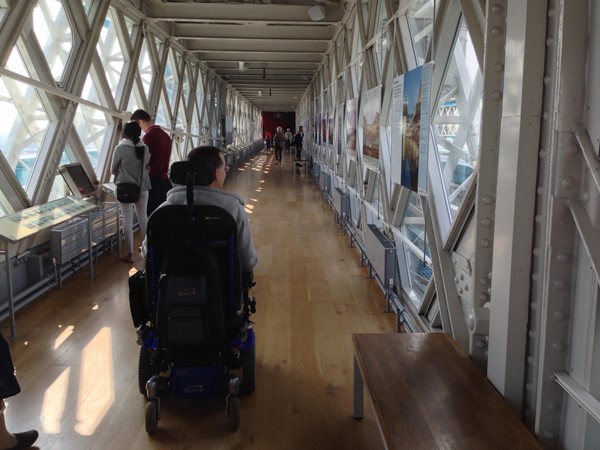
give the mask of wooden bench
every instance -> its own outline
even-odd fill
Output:
[[[373,404],[379,429],[386,448],[395,449],[542,449],[535,438],[514,413],[489,381],[466,355],[458,349],[451,337],[444,333],[378,333],[374,334],[353,334],[355,352],[354,367],[354,418],[359,419],[363,418],[363,386],[365,386]]]

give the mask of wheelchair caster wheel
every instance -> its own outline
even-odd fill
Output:
[[[147,402],[146,406],[145,427],[148,434],[151,435],[156,432],[158,428],[159,412],[159,400],[151,400]]]
[[[226,399],[226,413],[228,420],[228,424],[231,431],[235,431],[239,428],[240,424],[240,405],[239,398],[229,395],[228,395]]]

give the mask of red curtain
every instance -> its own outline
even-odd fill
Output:
[[[262,112],[262,117],[263,131],[262,135],[264,139],[266,131],[270,132],[273,137],[277,127],[280,125],[285,133],[287,127],[293,132],[295,132],[295,112]]]

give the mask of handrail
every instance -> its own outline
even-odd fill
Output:
[[[572,216],[580,237],[592,264],[595,275],[597,280],[600,280],[600,237],[599,237],[596,229],[590,220],[581,201],[575,200],[569,200],[568,205]]]
[[[565,372],[557,372],[553,374],[556,382],[583,408],[600,424],[600,402],[585,388],[578,383],[575,379]]]
[[[574,132],[576,138],[582,151],[583,156],[597,189],[600,193],[600,163],[598,160],[598,156],[595,151],[590,137],[583,125],[580,123],[575,125]]]

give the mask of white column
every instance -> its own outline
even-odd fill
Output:
[[[508,0],[507,7],[504,92],[500,136],[493,260],[490,296],[490,320],[488,362],[488,377],[516,412],[520,414],[523,393],[529,300],[530,270],[536,194],[536,184],[542,104],[546,26],[546,0]]]

